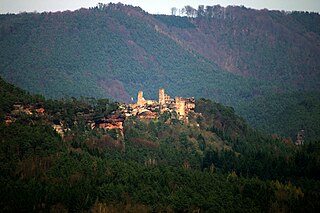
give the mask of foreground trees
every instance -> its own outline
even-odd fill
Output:
[[[299,147],[282,143],[279,139],[273,139],[249,128],[240,117],[234,115],[233,110],[207,100],[198,100],[197,107],[204,117],[196,118],[191,116],[189,125],[173,120],[169,124],[168,119],[174,119],[168,113],[153,121],[147,122],[133,118],[125,121],[125,149],[110,145],[113,140],[93,140],[109,133],[104,131],[99,131],[76,127],[82,123],[75,124],[63,140],[54,132],[52,128],[40,120],[32,124],[22,123],[18,120],[10,125],[0,124],[0,140],[0,184],[1,192],[0,207],[4,212],[21,211],[89,211],[140,212],[163,211],[170,212],[189,211],[220,212],[224,211],[239,212],[276,212],[281,211],[288,212],[315,211],[320,209],[318,201],[320,197],[319,188],[319,143],[312,143]],[[69,109],[71,105],[57,102],[59,110]],[[190,125],[197,120],[200,128]],[[66,110],[66,112],[73,112],[70,118],[74,116],[74,110]],[[225,124],[222,129],[221,123]]]

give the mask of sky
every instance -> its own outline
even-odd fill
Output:
[[[124,4],[129,4],[135,6],[139,6],[146,11],[153,14],[170,14],[170,9],[173,7],[181,8],[187,5],[197,8],[200,5],[215,5],[220,4],[221,6],[234,5],[244,5],[245,7],[257,9],[262,9],[266,8],[270,10],[301,11],[320,12],[320,0],[115,0],[117,1],[111,0],[0,0],[0,14],[26,12],[36,12],[53,11],[76,10],[80,8],[87,8],[95,6],[99,3],[107,3],[111,2],[116,3],[120,2]]]

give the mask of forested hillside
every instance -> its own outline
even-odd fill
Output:
[[[301,92],[306,99],[310,100],[319,89],[320,46],[319,27],[320,14],[299,12],[286,12],[248,9],[243,7],[229,7],[211,6],[190,10],[185,17],[173,16],[151,15],[138,8],[119,4],[99,5],[94,8],[52,13],[28,13],[0,15],[0,74],[4,79],[33,93],[41,94],[50,98],[92,96],[99,98],[105,97],[122,102],[130,102],[132,96],[135,100],[138,91],[143,90],[147,98],[155,99],[159,87],[165,87],[172,97],[176,95],[208,98],[232,106],[252,124],[260,129],[285,136],[294,135],[303,128],[312,133],[305,136],[311,139],[319,139],[320,127],[313,122],[303,122],[314,115],[314,110],[297,110],[300,106],[294,93]],[[285,118],[278,114],[287,103],[282,99],[274,100],[280,93],[282,97],[293,97],[290,101],[291,113]],[[299,118],[294,125],[288,124],[286,118],[293,120]],[[266,100],[265,104],[257,104],[257,100]],[[266,111],[267,106],[272,106],[273,110]]]
[[[248,9],[244,7],[234,7],[230,6],[225,8],[217,6],[198,9],[198,17],[189,20],[195,26],[188,29],[172,25],[178,21],[170,17],[159,17],[169,29],[170,34],[192,49],[211,61],[217,64],[221,68],[230,72],[267,81],[274,81],[287,84],[289,87],[302,89],[313,90],[319,89],[319,71],[320,65],[318,60],[320,39],[319,29],[320,15],[316,13],[290,12],[286,12]]]
[[[247,115],[247,119],[251,121],[251,125],[256,128],[262,129],[271,133],[277,133],[295,138],[298,130],[305,130],[308,139],[315,141],[319,139],[320,131],[319,119],[320,119],[320,92],[293,92],[295,93],[279,94],[272,94],[262,97],[257,97],[245,106],[242,112]],[[295,128],[296,132],[293,131]]]
[[[27,92],[13,85],[8,83],[5,81],[0,77],[0,117],[3,118],[6,114],[11,112],[12,108],[12,106],[16,103],[20,103],[27,104],[36,102],[40,102],[44,101],[44,97],[40,95],[34,95],[32,96]]]
[[[170,113],[164,113],[156,119],[139,119],[133,116],[124,121],[124,135],[121,139],[112,131],[97,128],[93,129],[84,122],[84,111],[107,116],[117,110],[117,104],[104,99],[98,100],[92,98],[53,100],[38,99],[11,85],[3,82],[0,88],[13,96],[20,97],[19,102],[32,105],[41,104],[45,110],[43,114],[32,114],[18,113],[12,123],[4,123],[2,116],[0,122],[0,208],[2,212],[129,212],[221,212],[225,211],[236,212],[316,212],[320,210],[319,173],[319,142],[313,143],[306,141],[304,145],[298,146],[288,139],[266,135],[253,129],[245,123],[244,119],[235,114],[233,109],[205,99],[197,100],[195,112],[189,114],[189,123],[178,120]],[[55,120],[65,123],[68,129],[62,137],[51,127]],[[2,98],[5,103],[10,103],[11,97]],[[7,111],[6,107],[1,107],[1,111]]]

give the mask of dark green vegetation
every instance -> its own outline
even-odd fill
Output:
[[[43,102],[45,98],[39,95],[34,95],[32,96],[27,92],[13,85],[6,82],[0,77],[0,117],[2,118],[7,114],[11,112],[12,108],[12,106],[16,103],[21,103],[25,104]]]
[[[243,113],[247,112],[247,119],[251,121],[251,125],[256,128],[260,128],[272,133],[279,133],[283,135],[289,136],[294,139],[296,138],[296,134],[298,130],[305,130],[308,139],[314,141],[319,140],[320,130],[320,125],[319,121],[320,117],[320,93],[304,92],[295,92],[297,93],[280,94],[254,98],[246,107],[247,111],[243,109]],[[296,129],[296,132],[292,131]]]
[[[191,96],[208,98],[232,106],[255,127],[271,133],[275,133],[284,136],[293,136],[303,128],[306,132],[306,139],[319,140],[320,127],[315,121],[320,119],[317,110],[320,85],[319,69],[320,65],[318,58],[320,54],[319,13],[287,12],[248,9],[243,7],[201,7],[197,10],[187,8],[188,17],[153,15],[147,14],[139,8],[118,4],[100,5],[95,8],[53,13],[29,13],[0,15],[0,75],[8,81],[33,93],[41,94],[50,98],[93,96],[97,98],[107,97],[122,102],[130,102],[130,97],[136,97],[138,90],[144,90],[146,98],[156,99],[158,88],[164,87],[171,96]]]
[[[307,143],[302,146],[295,146],[289,141],[264,135],[248,126],[241,117],[235,115],[233,109],[202,98],[196,102],[196,112],[189,115],[189,125],[176,120],[173,115],[166,113],[160,116],[158,120],[147,121],[131,118],[124,121],[124,137],[119,140],[116,132],[90,128],[85,124],[81,113],[93,112],[97,117],[108,115],[117,108],[117,104],[105,100],[96,100],[92,98],[53,100],[38,99],[13,86],[1,81],[1,91],[7,91],[8,95],[2,98],[1,111],[7,112],[6,106],[12,102],[12,97],[16,97],[21,103],[35,104],[32,100],[39,102],[46,108],[46,114],[39,116],[30,116],[21,113],[12,124],[6,125],[1,117],[0,130],[0,207],[2,212],[31,212],[35,211],[72,212],[88,211],[97,212],[187,212],[195,211],[206,212],[316,212],[320,210],[319,143]],[[62,138],[50,127],[54,120],[59,120],[67,125],[71,130]]]

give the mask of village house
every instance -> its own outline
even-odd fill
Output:
[[[111,114],[111,115],[105,118],[101,119],[95,121],[94,126],[96,128],[108,130],[114,130],[112,129],[118,130],[122,138],[124,134],[123,129],[123,123],[125,119],[121,114]]]
[[[13,122],[13,118],[9,115],[8,114],[5,118],[5,123],[7,124],[11,124]]]
[[[36,113],[40,114],[44,114],[45,111],[43,107],[38,108],[36,109]]]
[[[303,145],[304,143],[304,130],[300,130],[297,134],[296,140],[295,144],[299,146],[299,145]]]
[[[39,104],[38,103],[35,107],[31,105],[24,105],[20,103],[16,103],[13,105],[13,109],[11,113],[11,114],[15,115],[19,113],[24,113],[28,115],[33,115],[34,113],[39,114],[44,114],[45,110],[43,106]]]
[[[65,134],[66,130],[67,131],[71,129],[65,129],[62,123],[60,122],[58,123],[54,123],[52,126],[55,131],[63,138]]]
[[[15,115],[19,113],[24,113],[28,115],[32,115],[33,113],[32,114],[33,108],[30,106],[25,106],[19,103],[17,103],[13,105],[13,112],[12,110],[11,114],[15,114]]]

